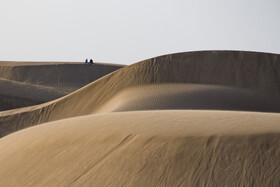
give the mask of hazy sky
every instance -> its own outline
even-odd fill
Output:
[[[144,0],[43,0],[0,0],[0,60],[65,61],[82,61],[86,58],[91,58],[95,61],[125,64],[131,64],[152,57],[177,52],[215,49],[260,51],[265,52],[280,53],[280,0],[274,0]]]

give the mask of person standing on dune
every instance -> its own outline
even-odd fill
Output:
[[[93,60],[91,58],[89,64],[92,65],[93,65]]]
[[[85,62],[85,64],[88,64],[88,59],[86,59]]]

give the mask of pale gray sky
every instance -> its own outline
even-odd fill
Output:
[[[0,60],[65,61],[82,61],[86,58],[92,58],[96,61],[125,64],[131,64],[149,58],[170,53],[211,49],[234,50],[243,50],[280,53],[280,0],[274,0],[144,0],[15,0],[0,0]]]

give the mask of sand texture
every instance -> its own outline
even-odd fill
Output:
[[[5,62],[0,63],[0,85],[6,90],[1,90],[0,99],[19,106],[28,101],[31,106],[7,110],[0,112],[0,186],[280,186],[280,174],[280,55],[254,52],[230,51],[204,51],[173,54],[150,59],[125,67],[116,65],[96,64],[96,68],[73,64],[55,63],[35,65],[31,63]],[[75,77],[82,72],[85,77]],[[39,97],[28,95],[31,91]],[[92,73],[92,79],[86,77]],[[43,104],[33,105],[39,102]]]

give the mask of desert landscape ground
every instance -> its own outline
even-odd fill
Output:
[[[45,62],[0,62],[0,186],[280,186],[280,55],[267,53],[236,51],[199,51],[165,55],[145,60],[128,66],[102,63],[96,63],[92,66],[79,63]]]

